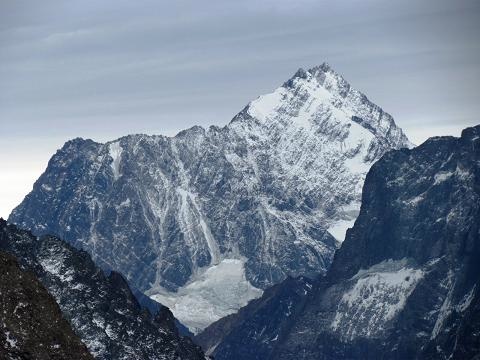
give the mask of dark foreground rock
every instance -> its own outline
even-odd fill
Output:
[[[15,360],[31,359],[46,360],[52,359],[59,360],[88,360],[93,358],[88,352],[86,347],[72,329],[68,321],[64,319],[60,309],[54,299],[48,292],[32,272],[22,270],[15,258],[11,255],[0,251],[0,358]]]
[[[76,249],[59,239],[51,236],[36,237],[29,232],[8,224],[1,218],[0,223],[0,249],[14,255],[25,269],[33,272],[56,300],[64,316],[95,358],[100,359],[143,359],[180,359],[191,360],[204,359],[203,351],[189,339],[179,335],[171,312],[163,306],[155,317],[145,308],[141,307],[129,287],[126,281],[119,273],[113,272],[107,275],[95,265],[87,253]]]

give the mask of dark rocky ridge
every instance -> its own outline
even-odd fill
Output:
[[[447,137],[432,138],[417,148],[389,152],[372,167],[365,181],[361,212],[352,229],[348,230],[346,240],[335,256],[332,266],[326,276],[317,280],[310,292],[294,303],[289,321],[277,320],[281,327],[272,330],[268,326],[268,314],[281,307],[272,308],[267,305],[276,303],[266,294],[240,311],[238,316],[225,327],[221,321],[210,326],[198,339],[208,348],[211,344],[203,340],[218,328],[226,329],[222,339],[213,352],[216,359],[470,359],[480,359],[480,126],[463,130],[461,138]],[[287,282],[279,285],[278,294],[288,293],[292,285]],[[245,356],[244,347],[250,350]]]
[[[88,352],[85,346],[74,332],[67,320],[65,320],[55,300],[38,280],[33,273],[21,269],[15,258],[11,255],[0,251],[0,358],[14,360],[34,359],[43,360],[62,360],[66,359],[79,360],[88,360],[93,358]]]
[[[85,251],[78,250],[57,238],[52,236],[35,237],[28,231],[22,230],[0,219],[0,249],[14,255],[24,267],[35,274],[56,300],[65,318],[69,320],[73,328],[96,359],[181,359],[190,360],[205,359],[202,351],[187,338],[182,338],[178,333],[173,316],[168,308],[164,307],[153,317],[147,309],[141,307],[123,277],[118,273],[112,272],[107,276],[94,263]]]

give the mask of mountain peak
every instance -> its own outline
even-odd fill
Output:
[[[323,62],[322,64],[315,66],[306,71],[312,74],[315,74],[320,72],[325,73],[331,73],[337,75],[339,75],[327,62]]]
[[[477,141],[480,137],[480,125],[475,125],[477,126],[469,127],[463,130],[461,134],[461,138],[467,141]]]
[[[309,70],[300,69],[288,84],[254,100],[227,125],[220,130],[195,127],[171,137],[136,135],[103,145],[92,143],[59,152],[50,162],[46,171],[35,184],[32,194],[12,212],[9,221],[31,229],[37,234],[56,233],[76,246],[84,248],[104,267],[124,273],[134,286],[154,298],[168,298],[173,312],[181,321],[195,329],[230,313],[258,295],[261,290],[282,280],[287,276],[317,276],[328,268],[339,241],[343,241],[346,229],[352,225],[359,211],[363,180],[371,165],[387,151],[406,146],[408,141],[391,116],[359,94],[325,63]],[[227,269],[234,289],[228,293],[220,280]],[[210,289],[197,296],[191,289]],[[219,302],[218,294],[226,295]]]
[[[326,62],[314,67],[307,70],[301,68],[287,81],[273,92],[262,96],[251,102],[234,120],[253,118],[268,127],[278,122],[284,127],[312,129],[324,122],[323,128],[327,127],[326,122],[330,123],[329,127],[338,129],[342,127],[345,131],[337,131],[337,140],[343,141],[348,137],[348,133],[354,131],[350,127],[359,125],[369,133],[360,135],[371,139],[371,135],[379,141],[402,147],[411,147],[411,144],[400,128],[397,127],[391,115],[383,111],[383,109],[370,101],[364,94],[354,88]]]
[[[295,79],[300,79],[311,80],[315,79],[319,80],[323,83],[322,78],[325,78],[325,75],[329,74],[332,78],[338,81],[338,82],[347,83],[347,81],[326,62],[323,62],[322,64],[312,67],[306,70],[303,68],[299,68],[292,77],[283,84],[283,86],[290,87],[292,86]]]

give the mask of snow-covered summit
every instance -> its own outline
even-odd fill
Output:
[[[352,121],[356,122],[376,136],[391,143],[403,143],[411,147],[412,145],[402,131],[395,123],[392,116],[373,103],[362,93],[355,89],[339,74],[332,69],[327,63],[306,70],[301,68],[286,82],[272,93],[261,96],[249,104],[246,109],[247,113],[259,121],[266,122],[278,120],[279,113],[283,113],[282,120],[290,119],[290,125],[312,127],[321,110],[333,115],[338,120],[348,123]]]
[[[371,165],[388,150],[411,146],[409,141],[390,116],[349,85],[343,78],[325,64],[307,71],[302,70],[277,89],[252,101],[227,126],[204,129],[197,126],[181,132],[174,137],[139,135],[129,135],[105,144],[79,139],[69,142],[53,156],[46,171],[35,184],[33,190],[12,213],[9,220],[38,233],[54,233],[90,252],[99,265],[123,272],[136,287],[154,297],[161,294],[174,308],[199,297],[189,291],[201,287],[203,294],[208,294],[207,286],[212,286],[212,299],[202,295],[202,314],[191,314],[196,326],[214,320],[198,318],[213,312],[204,309],[225,304],[214,316],[219,317],[235,311],[247,298],[232,303],[228,298],[213,298],[223,292],[213,288],[222,282],[211,279],[212,267],[236,260],[230,268],[240,272],[233,277],[240,282],[246,279],[252,286],[251,297],[258,296],[263,289],[282,280],[287,276],[315,276],[326,271],[332,260],[335,249],[358,214],[363,181]],[[188,325],[188,314],[181,319]],[[188,311],[195,311],[195,306],[188,306]]]
[[[327,64],[323,64],[307,70],[300,69],[288,81],[271,93],[259,97],[247,105],[245,109],[234,118],[228,127],[233,132],[246,139],[256,159],[261,158],[260,152],[275,156],[276,177],[287,184],[286,188],[296,188],[306,186],[301,191],[311,194],[310,188],[314,183],[318,188],[328,189],[328,195],[315,200],[320,207],[325,207],[317,215],[322,218],[328,212],[328,218],[322,223],[338,241],[343,241],[346,229],[352,226],[359,207],[361,188],[365,176],[372,163],[379,159],[387,150],[413,146],[400,128],[396,126],[392,116],[373,103],[363,94],[354,88]],[[267,146],[268,150],[260,149]]]

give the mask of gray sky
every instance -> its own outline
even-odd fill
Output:
[[[478,123],[480,66],[480,0],[353,0],[345,1],[281,0],[139,1],[111,0],[51,1],[0,0],[0,164],[0,216],[7,217],[12,208],[21,201],[45,167],[50,156],[68,139],[79,136],[105,141],[130,133],[175,134],[178,130],[195,125],[225,124],[251,100],[278,87],[300,67],[308,68],[326,61],[355,87],[391,114],[415,144],[430,136],[448,134],[459,135],[462,128]]]

